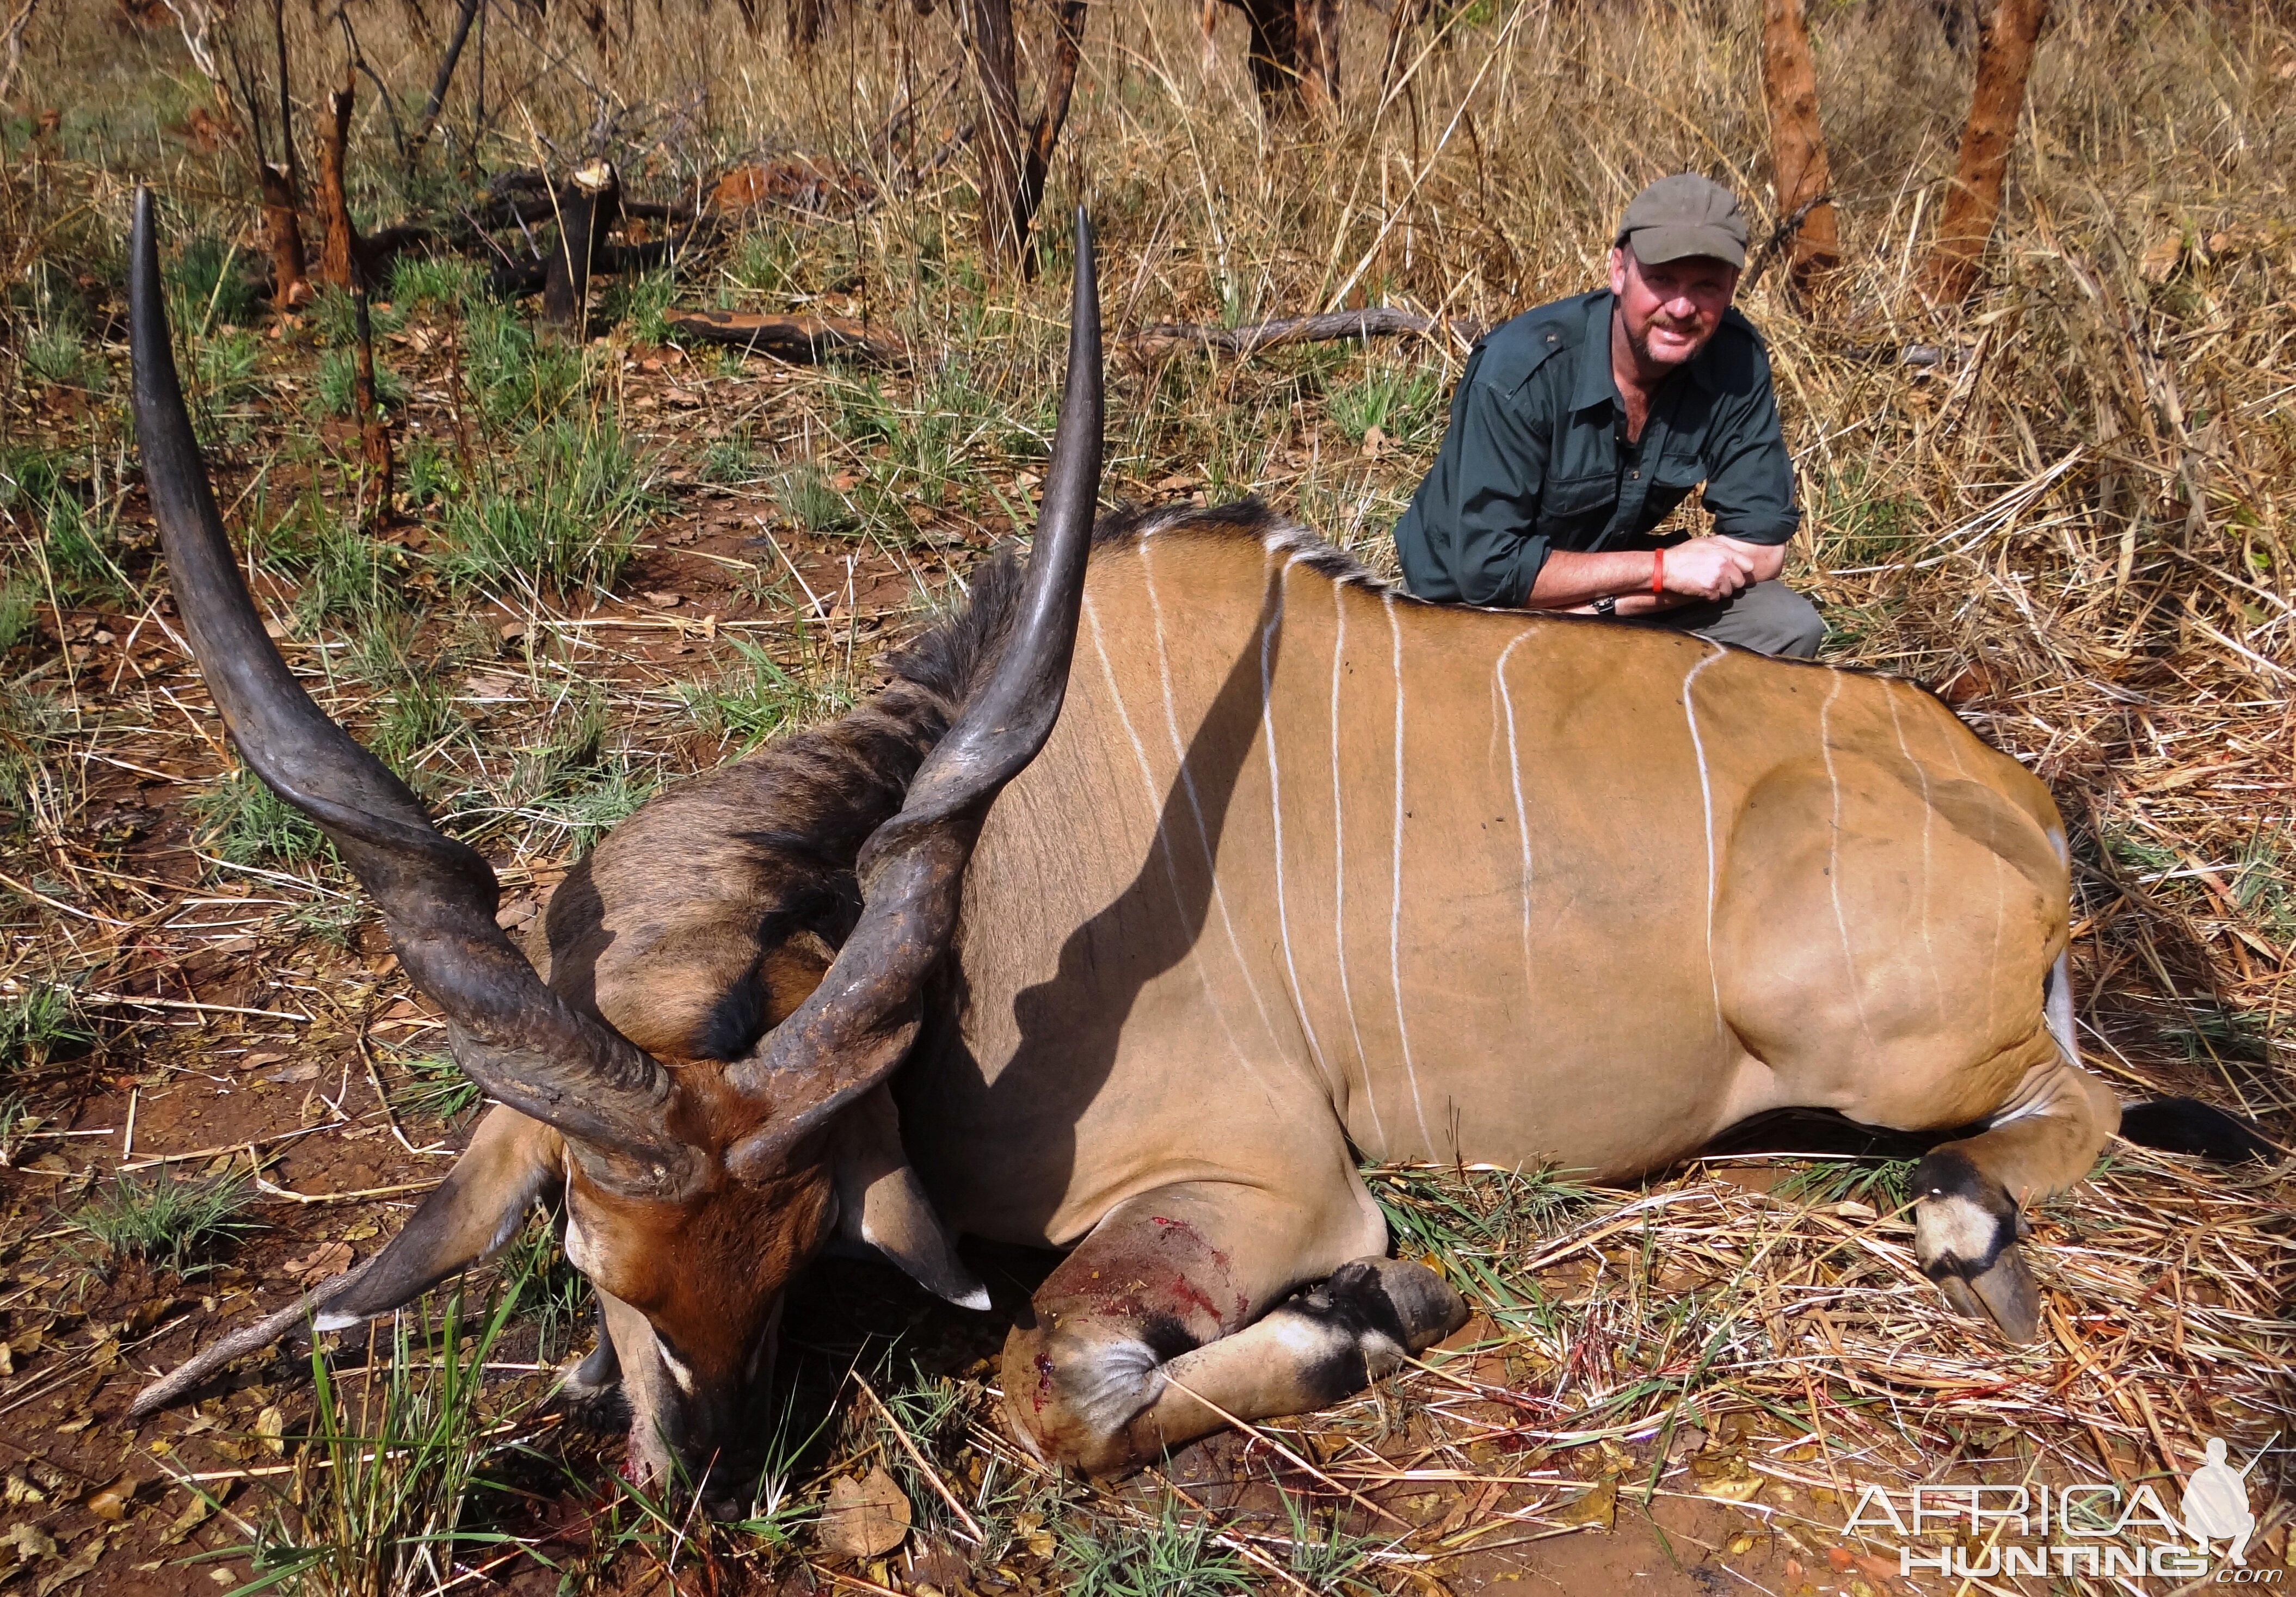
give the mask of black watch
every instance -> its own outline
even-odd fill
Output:
[[[1614,618],[1617,610],[1617,597],[1611,595],[1603,595],[1593,601],[1592,608],[1596,615],[1605,618]]]

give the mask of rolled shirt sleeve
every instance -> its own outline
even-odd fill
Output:
[[[1548,441],[1515,405],[1514,397],[1483,377],[1480,355],[1475,366],[1464,376],[1438,458],[1396,529],[1398,554],[1411,592],[1436,602],[1506,607],[1523,605],[1551,547],[1547,537],[1535,530],[1547,468]]]

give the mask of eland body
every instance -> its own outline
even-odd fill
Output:
[[[300,692],[264,636],[214,510],[169,364],[147,199],[139,205],[134,298],[139,430],[179,610],[219,707],[249,763],[323,824],[376,898],[410,979],[445,1012],[458,1060],[496,1102],[455,1170],[375,1259],[311,1295],[326,1325],[385,1312],[504,1244],[537,1199],[563,1212],[568,1256],[598,1288],[606,1332],[578,1378],[628,1395],[636,1465],[703,1469],[748,1439],[786,1282],[832,1238],[873,1247],[946,1298],[988,1305],[949,1239],[959,1233],[1070,1249],[1010,1333],[1003,1385],[1016,1434],[1046,1458],[1117,1470],[1214,1428],[1333,1402],[1464,1320],[1461,1299],[1422,1265],[1392,1259],[1358,1158],[1551,1163],[1612,1178],[1662,1167],[1751,1114],[1800,1105],[1904,1130],[1957,1130],[1917,1170],[1917,1256],[1957,1307],[2030,1337],[2038,1295],[2018,1252],[2020,1207],[2079,1179],[2118,1121],[2119,1105],[2075,1061],[2064,962],[2069,890],[2062,824],[2043,786],[1907,683],[1751,655],[1682,635],[1418,604],[1259,506],[1121,513],[1092,528],[1101,430],[1097,309],[1083,223],[1067,392],[1032,560],[985,567],[970,610],[897,659],[890,685],[846,717],[676,786],[632,815],[567,876],[523,954],[496,929],[493,873]],[[145,1412],[250,1343],[241,1337],[138,1400]]]

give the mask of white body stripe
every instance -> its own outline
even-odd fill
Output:
[[[1393,733],[1394,796],[1392,842],[1392,887],[1390,945],[1391,981],[1394,994],[1398,1047],[1423,1144],[1431,1157],[1440,1156],[1428,1127],[1410,1045],[1400,970],[1400,920],[1403,899],[1403,859],[1405,807],[1405,696],[1400,627],[1395,610],[1393,594],[1382,595],[1390,630],[1395,711]]]
[[[1728,651],[1717,644],[1713,653],[1702,657],[1686,674],[1683,684],[1683,700],[1687,727],[1698,771],[1702,807],[1707,880],[1705,929],[1706,951],[1718,1035],[1723,1028],[1722,1007],[1718,988],[1718,968],[1715,951],[1714,921],[1718,889],[1718,852],[1714,830],[1714,807],[1710,772],[1693,702],[1693,684],[1701,672]]]
[[[1532,986],[1531,927],[1534,858],[1528,826],[1513,702],[1505,676],[1507,662],[1515,648],[1536,629],[1528,627],[1511,640],[1499,656],[1495,669],[1496,684],[1505,722],[1514,815],[1521,854],[1522,912],[1521,938],[1526,989]]]
[[[1346,866],[1344,847],[1344,804],[1340,753],[1341,707],[1344,655],[1346,592],[1336,586],[1334,591],[1334,630],[1330,700],[1333,811],[1332,819],[1334,875],[1335,959],[1342,1003],[1347,1012],[1357,1060],[1363,1075],[1365,1098],[1375,1135],[1383,1144],[1385,1134],[1376,1102],[1369,1060],[1365,1054],[1352,999],[1346,950]]]

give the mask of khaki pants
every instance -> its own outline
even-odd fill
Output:
[[[1688,604],[1647,617],[1619,618],[1627,624],[1692,633],[1767,654],[1814,659],[1825,634],[1825,623],[1814,604],[1782,582],[1774,580],[1753,585],[1726,600]]]

